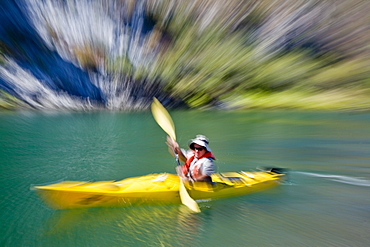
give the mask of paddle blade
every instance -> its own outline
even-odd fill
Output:
[[[153,103],[152,101],[151,109],[153,116],[155,120],[162,129],[174,140],[176,140],[176,137],[174,124],[171,117],[168,112],[159,101],[155,98],[153,98]]]
[[[196,201],[191,198],[186,189],[180,177],[180,186],[179,190],[181,202],[190,209],[194,212],[197,213],[201,212],[201,211]]]

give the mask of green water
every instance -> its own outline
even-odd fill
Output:
[[[247,196],[200,203],[201,214],[190,214],[183,205],[127,208],[99,208],[55,211],[47,207],[29,187],[34,184],[40,184],[63,180],[113,180],[159,172],[173,172],[175,163],[167,151],[164,132],[157,126],[149,112],[139,113],[0,113],[0,201],[0,246],[208,246],[369,246],[370,239],[370,113],[326,113],[281,111],[217,112],[176,111],[171,113],[175,122],[179,143],[184,147],[188,140],[197,134],[206,134],[210,139],[212,148],[216,157],[219,171],[229,171],[252,170],[263,165],[290,168],[289,181],[274,189]]]

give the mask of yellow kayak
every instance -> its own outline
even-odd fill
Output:
[[[120,181],[101,181],[97,182],[67,181],[41,186],[34,186],[33,188],[46,203],[51,207],[55,209],[65,209],[91,207],[114,207],[163,204],[177,204],[181,203],[179,192],[180,181],[177,175],[165,173],[159,174],[152,174],[144,176],[124,179]],[[195,200],[203,200],[224,198],[244,195],[273,187],[277,185],[284,180],[285,176],[280,169],[273,168],[267,171],[247,172],[230,172],[213,174],[212,177],[213,184],[204,182],[186,183],[185,185],[191,197]]]

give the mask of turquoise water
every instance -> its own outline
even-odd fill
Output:
[[[368,246],[370,239],[370,113],[329,113],[282,111],[220,112],[176,111],[171,113],[175,122],[179,142],[183,147],[195,134],[206,134],[210,139],[212,148],[217,159],[218,170],[222,172],[229,171],[253,170],[257,167],[270,166],[290,168],[289,181],[274,189],[247,196],[200,203],[201,213],[191,215],[183,205],[127,208],[99,208],[55,211],[49,208],[30,190],[30,186],[64,180],[114,180],[160,172],[173,172],[175,163],[167,151],[164,132],[157,126],[149,112],[133,113],[44,113],[22,112],[0,114],[0,184],[2,189],[0,193],[0,246],[208,246]]]

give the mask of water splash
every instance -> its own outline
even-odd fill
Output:
[[[365,179],[361,178],[352,177],[348,176],[336,175],[321,174],[306,172],[295,172],[305,175],[315,177],[325,178],[329,180],[331,180],[337,182],[353,185],[360,186],[370,187],[370,180]]]
[[[0,83],[0,88],[16,96],[33,108],[44,109],[54,108],[80,110],[105,108],[112,109],[137,109],[146,106],[153,95],[157,92],[146,78],[135,78],[135,72],[141,68],[149,68],[153,62],[157,51],[155,46],[149,50],[146,44],[151,34],[151,26],[145,23],[145,9],[142,1],[91,1],[87,0],[75,1],[44,1],[30,0],[17,3],[8,3],[7,9],[11,11],[13,16],[21,16],[22,21],[14,23],[14,18],[10,17],[6,20],[16,28],[18,32],[27,31],[27,38],[33,40],[22,45],[20,55],[12,59],[5,57],[1,68]]]

